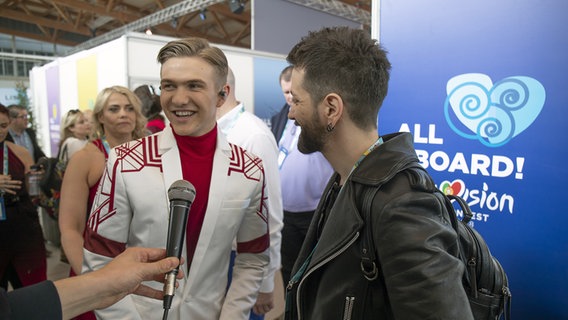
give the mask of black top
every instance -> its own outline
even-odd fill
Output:
[[[58,320],[62,319],[61,303],[56,289],[52,281],[44,281],[43,282],[8,292],[0,288],[0,320],[36,320]]]
[[[277,144],[282,136],[284,130],[287,122],[288,120],[288,115],[290,107],[287,103],[282,108],[280,112],[276,114],[271,117],[271,130],[273,133],[275,137]]]

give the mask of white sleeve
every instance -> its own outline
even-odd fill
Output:
[[[266,185],[267,201],[266,201],[269,217],[270,253],[270,263],[261,285],[260,292],[266,293],[274,291],[274,276],[276,272],[280,267],[281,261],[280,253],[281,243],[281,232],[283,225],[283,213],[280,177],[277,160],[278,154],[278,148],[273,135],[260,134],[256,134],[251,136],[244,142],[242,147],[261,158],[264,168]]]
[[[87,272],[100,269],[125,249],[129,231],[129,226],[132,216],[121,173],[116,164],[116,152],[112,151],[110,155],[96,194],[87,225],[84,246],[83,272]],[[137,320],[142,319],[129,295],[117,303],[105,309],[95,311],[98,319],[116,319]]]
[[[67,160],[71,159],[72,155],[84,147],[88,141],[86,140],[82,140],[72,137],[68,138],[68,140],[67,138],[62,146],[62,151],[64,147],[68,148],[66,150],[67,156]]]
[[[259,289],[269,263],[269,236],[267,222],[268,218],[264,201],[265,196],[264,189],[264,176],[259,181],[257,190],[253,194],[250,206],[246,208],[245,217],[237,233],[237,253],[234,265],[231,284],[227,292],[225,300],[222,307],[220,319],[241,319],[245,320],[249,318],[250,311],[256,301]]]

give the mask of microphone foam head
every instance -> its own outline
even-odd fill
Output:
[[[189,182],[185,180],[178,180],[173,183],[168,190],[168,197],[170,201],[174,200],[178,200],[187,201],[191,203],[194,201],[196,193],[195,187]]]

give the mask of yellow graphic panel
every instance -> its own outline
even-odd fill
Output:
[[[78,106],[80,110],[93,109],[98,90],[97,83],[97,58],[95,54],[91,56],[77,60],[77,75],[78,97]]]

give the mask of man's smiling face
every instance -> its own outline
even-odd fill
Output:
[[[175,57],[169,59],[162,64],[161,71],[161,92],[160,99],[163,111],[177,134],[184,136],[201,136],[212,130],[216,123],[216,110],[223,102],[219,95],[220,88],[216,87],[216,74],[214,68],[200,57]]]

